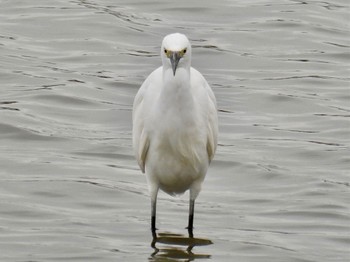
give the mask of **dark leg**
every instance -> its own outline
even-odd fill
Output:
[[[194,206],[195,200],[190,199],[189,213],[188,228],[188,232],[190,237],[193,238],[193,227],[194,211]]]
[[[156,198],[153,200],[152,198],[151,203],[151,228],[153,237],[156,237],[156,210],[157,198]]]
[[[153,238],[157,237],[156,236],[156,209],[157,201],[158,187],[154,187],[154,183],[148,182],[151,183],[150,191],[151,203],[151,229]]]

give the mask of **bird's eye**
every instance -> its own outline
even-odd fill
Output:
[[[185,54],[187,50],[186,47],[183,51],[184,55]]]
[[[164,49],[164,53],[167,54],[168,52],[168,50],[166,49]]]

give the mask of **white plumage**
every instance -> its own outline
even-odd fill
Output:
[[[153,71],[143,83],[135,98],[133,108],[133,144],[136,157],[142,172],[146,173],[152,204],[152,231],[155,236],[155,223],[157,194],[159,189],[171,195],[181,194],[190,189],[190,208],[188,229],[190,236],[193,236],[193,224],[194,202],[199,193],[209,165],[214,156],[217,144],[218,126],[216,99],[210,87],[200,72],[191,67],[191,46],[186,36],[182,34],[176,33],[166,36],[163,40],[161,50],[162,66]]]

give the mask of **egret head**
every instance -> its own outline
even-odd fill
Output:
[[[188,39],[185,35],[178,33],[173,33],[175,34],[170,34],[164,37],[162,44],[161,51],[161,55],[163,63],[163,66],[167,68],[171,66],[174,75],[175,77],[176,70],[181,67],[186,69],[190,69],[191,53],[191,47],[190,43]]]

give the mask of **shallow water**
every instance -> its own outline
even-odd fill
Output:
[[[183,261],[199,259],[217,261],[346,261],[350,255],[350,239],[349,116],[349,1],[121,1],[103,0],[43,1],[5,1],[0,1],[0,91],[0,196],[0,261]],[[160,65],[159,48],[162,36],[175,31],[187,34],[193,44],[193,66],[203,73],[215,92],[218,101],[220,130],[218,150],[196,204],[194,240],[188,239],[186,233],[188,194],[178,199],[160,193],[158,204],[158,225],[160,236],[153,249],[149,221],[150,205],[145,178],[139,170],[131,149],[131,111],[133,98],[142,82],[153,69]]]

